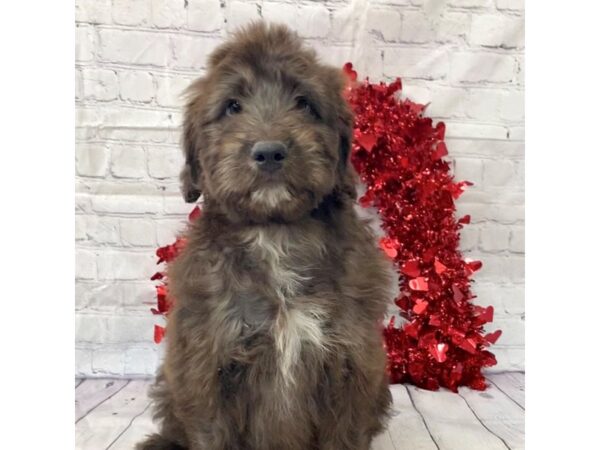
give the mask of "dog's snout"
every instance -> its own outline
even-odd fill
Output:
[[[281,168],[286,157],[287,159],[288,151],[284,143],[277,141],[259,141],[254,144],[251,151],[251,156],[252,158],[260,169],[271,172],[275,171]]]

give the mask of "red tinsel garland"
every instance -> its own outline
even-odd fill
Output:
[[[444,140],[445,126],[441,121],[434,128],[432,120],[422,116],[425,106],[396,98],[402,86],[400,79],[388,84],[356,83],[356,73],[349,62],[344,68],[350,79],[346,95],[355,115],[354,141],[352,162],[368,190],[359,201],[363,207],[375,206],[387,236],[381,239],[380,246],[393,261],[400,273],[400,296],[394,301],[408,322],[398,329],[393,317],[384,331],[391,381],[395,383],[409,382],[426,389],[435,390],[443,386],[455,391],[460,384],[483,390],[486,385],[481,369],[496,364],[495,356],[484,348],[499,339],[500,331],[483,336],[483,324],[493,321],[493,307],[483,308],[472,304],[473,295],[470,290],[470,276],[481,267],[481,262],[464,260],[458,248],[460,228],[471,221],[469,215],[456,220],[454,202],[471,183],[467,181],[453,182],[448,162],[442,160],[448,153]]]
[[[432,120],[422,116],[425,106],[396,98],[401,86],[400,78],[389,84],[356,83],[357,74],[348,62],[343,68],[348,77],[347,98],[355,114],[354,142],[351,160],[367,189],[359,201],[363,207],[375,206],[387,236],[380,240],[380,247],[393,261],[400,274],[400,296],[394,301],[407,322],[398,329],[393,317],[383,331],[388,357],[388,367],[392,383],[409,382],[426,389],[436,390],[441,386],[457,391],[458,386],[465,385],[482,391],[486,386],[481,368],[497,364],[494,355],[485,348],[500,338],[501,330],[483,336],[483,324],[493,321],[493,307],[484,308],[473,304],[469,277],[481,267],[481,262],[464,259],[458,248],[460,228],[470,222],[470,215],[455,220],[455,201],[471,183],[467,181],[454,182],[448,163],[442,159],[448,152],[444,141],[445,125],[441,122],[434,127]],[[163,271],[151,277],[162,282],[157,288],[157,308],[151,311],[156,314],[167,314],[172,303]],[[176,257],[185,241],[178,239],[175,243],[156,250],[160,262],[168,262]],[[157,344],[164,337],[165,329],[156,324],[154,337]],[[201,214],[197,206],[188,218],[193,221]]]

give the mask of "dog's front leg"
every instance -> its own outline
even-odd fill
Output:
[[[385,374],[381,373],[377,377],[369,367],[366,371],[349,359],[344,362],[343,368],[333,375],[329,375],[322,399],[322,417],[318,434],[319,450],[369,450],[371,442],[374,436],[383,430],[390,411],[392,399]]]

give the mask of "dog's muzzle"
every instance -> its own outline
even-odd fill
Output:
[[[251,149],[251,157],[257,166],[259,168],[264,171],[272,173],[282,168],[288,154],[288,150],[284,143],[277,141],[257,141]]]

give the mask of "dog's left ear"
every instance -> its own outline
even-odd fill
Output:
[[[350,160],[350,155],[352,146],[353,126],[353,115],[347,100],[343,97],[341,89],[338,104],[338,119],[339,141],[339,161],[337,171],[337,189],[340,194],[346,195],[355,200],[357,196],[356,188],[357,178],[356,174]]]
[[[188,99],[184,114],[183,135],[183,151],[185,159],[185,163],[180,175],[181,187],[181,191],[185,201],[191,203],[196,202],[202,193],[201,184],[201,168],[198,156],[199,136],[200,133],[198,121],[201,95],[204,81],[200,79],[190,85],[185,93]]]

